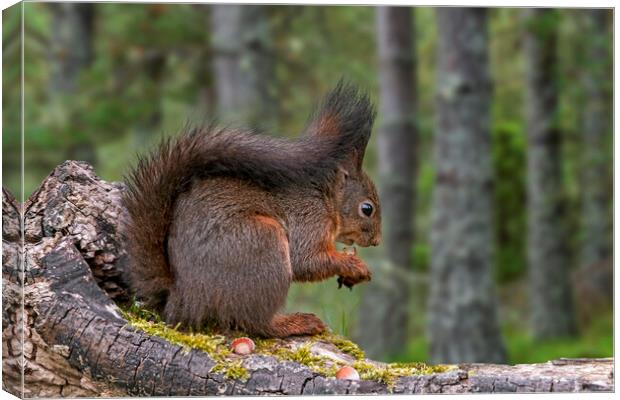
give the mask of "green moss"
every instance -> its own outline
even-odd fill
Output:
[[[337,372],[337,371],[343,366],[337,363],[335,363],[327,366],[313,368],[313,372],[314,371],[323,376],[328,377],[335,377]]]
[[[227,345],[227,340],[225,336],[212,333],[204,333],[184,332],[168,326],[155,314],[147,310],[141,309],[134,305],[128,309],[122,310],[123,315],[132,327],[143,331],[150,335],[158,336],[174,344],[179,345],[187,352],[193,349],[204,351],[217,363],[211,371],[215,373],[223,373],[227,378],[243,380],[249,376],[247,369],[243,368],[241,360],[235,360],[230,358],[231,352]]]
[[[442,364],[436,365],[429,365],[425,363],[421,362],[413,362],[411,363],[394,363],[388,364],[388,368],[390,369],[399,376],[410,375],[421,375],[434,374],[446,372],[455,368],[455,366]]]
[[[358,345],[351,341],[341,336],[334,334],[330,332],[325,332],[318,337],[332,344],[344,353],[350,355],[356,359],[361,360],[365,358],[364,352],[360,349]]]
[[[137,302],[133,301],[130,306],[126,309],[121,309],[125,318],[130,317],[133,319],[137,319],[150,321],[157,322],[163,322],[160,316],[156,313],[150,310],[143,308],[141,308]]]
[[[294,361],[307,367],[317,373],[327,377],[334,377],[337,371],[344,363],[325,356],[314,354],[311,349],[315,340],[321,340],[332,344],[344,353],[348,354],[358,360],[351,366],[357,370],[362,380],[373,380],[382,382],[391,387],[400,376],[430,374],[444,372],[454,367],[443,365],[430,366],[424,363],[394,363],[377,366],[364,360],[364,352],[353,342],[341,336],[328,332],[317,336],[311,341],[294,349],[283,346],[283,341],[278,339],[252,338],[256,346],[255,353],[274,356],[280,360]],[[224,374],[229,379],[246,380],[249,376],[247,369],[243,367],[242,361],[231,356],[231,352],[227,344],[230,338],[211,332],[200,333],[184,332],[166,325],[157,314],[140,308],[135,304],[121,312],[130,325],[151,335],[158,336],[174,344],[182,346],[185,351],[195,349],[207,352],[216,362],[211,372]],[[243,332],[235,332],[229,336],[236,337],[243,336]]]
[[[341,364],[327,357],[322,357],[312,353],[311,349],[312,343],[307,343],[295,349],[284,348],[278,348],[272,353],[275,357],[281,360],[293,361],[306,366],[313,371],[327,377],[334,377],[338,369]]]
[[[281,359],[286,360],[294,361],[304,365],[309,366],[316,364],[324,364],[324,359],[312,353],[310,344],[306,344],[301,346],[296,349],[280,348],[275,351],[274,355]]]
[[[214,359],[219,360],[229,355],[230,351],[226,345],[226,339],[223,335],[187,332],[183,332],[169,326],[159,319],[148,319],[144,317],[144,310],[141,314],[136,314],[129,310],[124,310],[123,315],[130,325],[151,335],[158,336],[174,344],[182,346],[185,351],[196,349],[207,352]]]
[[[279,343],[279,339],[277,339],[252,338],[255,344],[255,352],[261,354],[272,355],[274,351],[277,347]]]
[[[379,381],[385,383],[389,386],[391,386],[396,377],[396,376],[390,373],[387,367],[378,367],[368,362],[364,361],[357,361],[351,366],[359,373],[361,380],[370,380]]]
[[[364,380],[372,380],[384,382],[390,389],[399,377],[414,375],[424,375],[445,372],[455,367],[447,365],[440,365],[430,366],[422,362],[408,363],[392,363],[382,366],[378,366],[362,360],[356,362],[351,366],[356,369],[360,375],[360,378]]]
[[[224,374],[227,378],[231,379],[244,381],[249,378],[249,373],[246,368],[242,366],[242,360],[227,362],[220,362],[210,370],[214,373],[220,373]]]

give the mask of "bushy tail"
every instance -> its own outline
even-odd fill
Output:
[[[167,258],[167,238],[173,215],[174,205],[179,194],[188,190],[193,178],[205,178],[211,176],[232,176],[247,180],[266,189],[299,185],[323,187],[328,186],[340,162],[355,150],[360,141],[366,140],[371,126],[365,127],[368,132],[360,131],[359,119],[369,120],[375,114],[366,96],[352,96],[350,90],[340,99],[347,104],[339,104],[329,116],[340,125],[340,133],[336,135],[307,135],[295,140],[278,139],[239,130],[225,130],[212,127],[190,130],[175,138],[165,140],[150,154],[138,160],[137,166],[127,175],[124,202],[130,216],[125,226],[131,260],[130,277],[132,288],[138,296],[146,301],[149,307],[160,311],[165,304],[173,279]],[[332,97],[343,93],[334,91]]]

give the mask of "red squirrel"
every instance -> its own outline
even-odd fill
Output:
[[[339,275],[338,282],[348,287],[371,280],[371,273],[365,263],[354,253],[337,251],[335,242],[363,246],[377,246],[381,238],[381,211],[375,185],[362,169],[362,163],[375,115],[375,110],[368,97],[353,86],[341,81],[325,98],[313,115],[304,133],[296,139],[279,139],[242,130],[207,127],[192,129],[175,138],[166,140],[147,156],[141,158],[126,179],[127,189],[123,199],[128,211],[126,234],[130,259],[130,284],[136,295],[147,307],[160,313],[167,323],[193,329],[215,326],[224,330],[238,329],[252,335],[282,338],[294,335],[314,335],[326,330],[325,324],[315,315],[303,313],[281,314],[291,282],[321,281]]]

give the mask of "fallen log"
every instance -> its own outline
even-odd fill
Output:
[[[613,391],[613,359],[563,359],[541,364],[517,365],[468,364],[432,367],[420,363],[403,366],[393,366],[365,359],[355,346],[328,336],[310,338],[304,337],[262,344],[264,351],[244,356],[221,352],[228,344],[228,337],[208,351],[190,346],[175,336],[162,337],[135,323],[124,307],[132,302],[124,276],[128,259],[123,247],[122,224],[125,213],[120,201],[122,184],[105,182],[96,176],[89,164],[68,161],[55,169],[22,207],[9,192],[3,189],[3,389],[19,397],[84,396],[161,396],[259,394],[311,394],[536,392]],[[354,365],[361,371],[362,381],[338,380],[333,377],[335,368],[342,365]]]

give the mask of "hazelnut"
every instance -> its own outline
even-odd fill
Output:
[[[360,377],[357,371],[353,368],[349,366],[344,366],[337,371],[336,376],[337,379],[356,380],[360,380]]]
[[[247,355],[252,353],[255,349],[255,345],[253,341],[249,338],[245,337],[241,337],[234,340],[231,344],[231,349],[235,354],[242,355]]]

